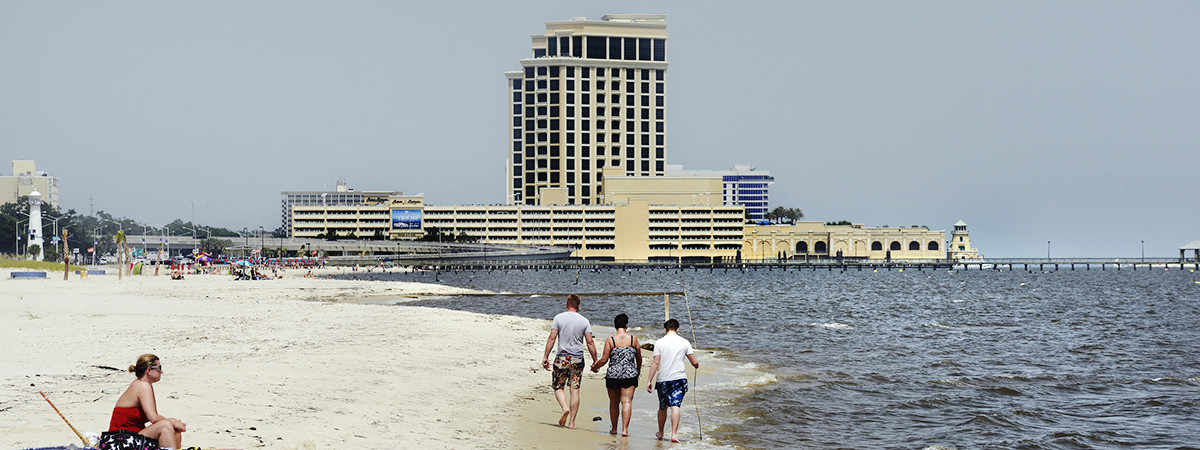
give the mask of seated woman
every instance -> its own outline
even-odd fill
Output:
[[[137,378],[118,399],[111,418],[109,432],[122,430],[142,435],[157,440],[160,447],[167,448],[179,448],[181,444],[181,433],[186,431],[186,424],[177,419],[164,417],[157,412],[155,396],[152,384],[162,380],[163,368],[159,358],[152,354],[144,354],[139,357],[135,365],[129,367],[129,371],[134,373]]]

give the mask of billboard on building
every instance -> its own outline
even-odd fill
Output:
[[[392,230],[418,230],[422,229],[422,210],[418,209],[391,209],[392,221]]]

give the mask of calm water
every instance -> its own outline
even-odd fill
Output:
[[[585,293],[584,312],[597,324],[609,324],[613,314],[628,312],[640,336],[657,337],[662,318],[663,296],[602,295],[597,293],[687,291],[697,344],[733,362],[725,381],[705,388],[704,444],[757,448],[799,447],[890,448],[1200,448],[1200,283],[1190,270],[1090,270],[1047,272],[974,271],[825,272],[647,270],[583,272],[531,271],[441,273],[442,284],[500,292],[529,293]],[[430,306],[549,319],[562,310],[562,296],[463,297],[426,302]],[[692,337],[683,298],[672,299],[672,315],[683,322],[682,335]],[[389,280],[433,281],[433,274],[386,274]]]

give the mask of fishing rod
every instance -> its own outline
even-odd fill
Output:
[[[697,424],[699,432],[699,436],[701,441],[703,440],[702,422],[698,405],[698,368],[695,368],[693,372],[693,384],[695,387],[696,391],[693,397],[694,404],[697,416]],[[689,326],[692,336],[692,342],[693,346],[696,346],[695,328],[690,311],[690,301],[687,292],[686,286],[684,286],[685,308],[686,306],[689,322]]]
[[[71,429],[81,440],[85,447],[90,447],[91,445],[87,439],[71,424],[52,402],[48,398],[43,392],[39,391],[39,393],[50,405],[66,423]]]

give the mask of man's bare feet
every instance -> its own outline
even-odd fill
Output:
[[[627,430],[624,430],[621,435],[624,437],[629,437],[629,434]]]
[[[617,432],[616,428],[614,428],[610,430],[609,434],[612,435],[616,435],[617,433]]]
[[[655,435],[656,439],[661,441],[662,440],[663,440],[662,432],[656,432]]]
[[[671,438],[671,442],[674,443],[679,443],[680,441],[677,437],[673,436]]]
[[[569,410],[564,410],[558,422],[559,426],[566,426],[566,424],[569,414]]]

